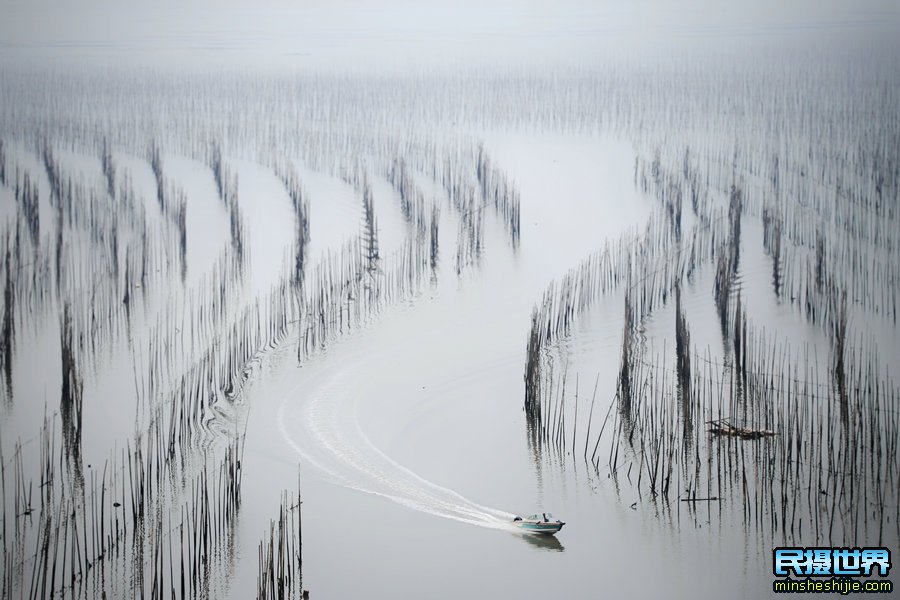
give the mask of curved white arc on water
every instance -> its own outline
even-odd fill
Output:
[[[332,373],[318,386],[315,379],[298,384],[282,401],[278,411],[279,433],[304,462],[315,469],[328,481],[352,489],[380,496],[417,511],[478,526],[500,529],[512,529],[510,513],[478,504],[450,489],[431,482],[398,463],[373,444],[359,424],[357,405],[360,397],[351,390],[351,384],[338,373]],[[306,401],[297,398],[297,392],[306,385],[312,396]],[[354,368],[359,369],[363,363],[357,363]]]
[[[455,498],[456,507],[465,506],[475,510],[473,514],[477,514],[479,518],[489,515],[499,520],[505,526],[514,515],[510,513],[475,503],[453,490],[439,485],[424,478],[392,459],[372,443],[362,430],[357,420],[357,431],[361,438],[367,445],[370,450],[407,477],[414,481],[416,485],[440,495],[445,495],[450,498]]]

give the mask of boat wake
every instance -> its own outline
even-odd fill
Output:
[[[353,363],[352,369],[328,369],[298,384],[283,400],[279,408],[278,423],[281,436],[300,456],[306,465],[313,467],[327,480],[348,488],[380,496],[417,511],[482,527],[514,531],[511,513],[478,504],[450,489],[431,482],[398,463],[376,446],[362,430],[358,417],[359,402],[366,397],[364,388],[365,372],[373,368],[372,360]]]

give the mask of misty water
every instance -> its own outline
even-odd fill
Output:
[[[766,597],[773,595],[772,549],[778,546],[870,546],[900,551],[897,357],[900,272],[900,56],[889,26],[835,10],[824,34],[782,35],[817,27],[797,14],[781,21],[748,10],[750,41],[726,40],[726,26],[678,17],[670,48],[648,48],[644,36],[616,35],[564,11],[542,26],[540,9],[522,10],[501,28],[503,9],[488,9],[482,28],[449,21],[404,62],[399,57],[419,44],[413,15],[400,8],[373,16],[412,20],[353,27],[324,11],[304,44],[275,26],[270,48],[233,22],[191,37],[175,26],[166,44],[125,18],[131,42],[106,38],[82,22],[65,53],[55,54],[51,31],[3,32],[8,51],[0,64],[0,437],[4,598],[251,597],[323,598]],[[567,523],[555,537],[523,534],[512,517],[548,510]],[[487,52],[494,38],[510,42],[504,52]],[[626,31],[640,16],[624,11]]]

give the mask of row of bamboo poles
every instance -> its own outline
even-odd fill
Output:
[[[308,198],[291,164],[282,158],[271,164],[285,188],[296,218],[296,234],[277,283],[267,293],[246,301],[244,285],[247,252],[237,195],[237,182],[216,139],[199,151],[213,175],[219,197],[231,223],[230,240],[208,271],[187,287],[186,193],[168,177],[162,144],[153,140],[144,156],[156,190],[149,204],[137,193],[131,169],[121,168],[106,137],[96,147],[102,178],[93,181],[74,174],[60,162],[48,136],[37,145],[51,191],[55,227],[34,250],[36,264],[24,262],[24,244],[42,235],[29,233],[28,218],[4,234],[3,348],[11,365],[18,322],[31,324],[22,304],[45,314],[61,306],[59,333],[63,383],[58,416],[47,417],[41,432],[40,459],[29,458],[18,441],[11,462],[2,448],[4,519],[9,499],[17,519],[3,532],[5,541],[3,587],[10,597],[93,597],[98,596],[215,597],[226,578],[217,577],[232,558],[231,542],[240,504],[240,468],[244,439],[237,432],[244,417],[238,399],[262,354],[299,332],[298,359],[325,347],[335,337],[364,325],[388,305],[416,297],[438,268],[440,203],[423,201],[410,168],[392,183],[410,207],[410,234],[395,252],[379,253],[371,175],[360,161],[347,178],[362,199],[360,235],[312,266],[304,255],[310,232]],[[82,415],[91,377],[118,347],[132,353],[136,426],[123,451],[113,451],[100,470],[84,464]],[[519,210],[517,194],[497,167],[460,161],[456,182],[465,182],[471,205],[477,180],[500,213]],[[261,554],[260,572],[277,569],[259,593],[291,598],[301,587],[300,569]],[[15,193],[21,215],[37,206],[37,190],[26,171]],[[284,511],[269,538],[299,551],[299,531],[286,526]],[[16,465],[12,488],[7,490],[6,465]],[[32,489],[42,491],[40,507],[32,505]],[[12,366],[4,368],[12,402]],[[457,195],[448,202],[459,212],[465,206]],[[36,482],[26,474],[38,465],[41,475]]]
[[[743,188],[733,184],[726,190],[706,190],[686,151],[679,169],[666,169],[656,153],[649,165],[637,159],[635,183],[659,201],[658,253],[645,251],[641,237],[623,237],[618,243],[628,249],[614,262],[608,249],[587,259],[558,283],[551,283],[533,314],[526,352],[525,412],[530,444],[535,453],[574,454],[583,439],[584,459],[599,476],[602,458],[598,453],[604,431],[611,431],[606,466],[610,478],[626,480],[669,514],[681,517],[681,503],[686,502],[686,514],[697,521],[698,504],[717,503],[707,514],[716,513],[723,528],[729,519],[739,519],[762,540],[849,543],[862,539],[881,544],[897,537],[899,460],[893,453],[898,437],[900,391],[881,363],[874,338],[850,327],[847,279],[830,270],[822,225],[809,251],[806,322],[826,332],[828,361],[823,363],[806,347],[802,356],[775,335],[753,325],[736,283],[742,246]],[[587,426],[578,424],[580,398],[576,382],[574,400],[565,393],[569,358],[558,350],[560,342],[575,331],[579,317],[603,298],[615,297],[617,289],[624,295],[623,334],[615,394],[597,435],[591,436],[596,390],[591,398]],[[715,266],[712,292],[722,334],[724,359],[693,347],[682,299],[684,285],[691,286],[696,270],[708,264]],[[781,205],[770,204],[760,213],[764,250],[773,260],[772,293],[781,298],[797,286],[781,255],[787,247],[799,252],[786,233]],[[668,359],[649,350],[643,324],[646,317],[664,307],[671,296],[675,297],[675,356]],[[692,197],[693,228],[678,234],[682,195]],[[698,255],[693,244],[688,267],[684,263],[688,239],[709,239],[709,251]],[[878,316],[872,304],[860,300],[856,307]],[[728,210],[724,213],[711,199],[718,197]],[[574,423],[565,421],[574,409]],[[672,276],[653,276],[660,270]]]

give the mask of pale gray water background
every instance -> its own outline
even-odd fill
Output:
[[[278,508],[280,490],[296,488],[298,462],[303,500],[303,582],[315,598],[501,598],[525,596],[580,597],[761,597],[769,595],[772,563],[768,549],[736,523],[710,528],[687,519],[674,522],[628,484],[619,487],[584,463],[580,447],[562,459],[536,459],[529,451],[522,408],[524,355],[530,313],[548,283],[609,240],[647,220],[653,201],[634,190],[634,146],[615,137],[509,128],[471,130],[522,192],[522,239],[517,252],[509,248],[493,215],[486,218],[486,251],[479,264],[456,278],[451,266],[456,234],[456,218],[445,208],[439,278],[412,301],[387,308],[360,331],[335,340],[323,353],[297,366],[293,336],[262,356],[241,399],[248,418],[242,507],[235,546],[234,574],[225,584],[230,598],[251,598],[255,592],[258,542]],[[836,2],[820,21],[806,17],[821,4],[800,3],[779,20],[760,8],[735,8],[730,28],[705,13],[701,2],[683,13],[668,7],[643,20],[641,7],[622,8],[611,38],[603,38],[605,13],[580,4],[548,32],[541,8],[519,13],[505,26],[509,6],[492,7],[484,24],[465,32],[422,33],[403,7],[352,12],[350,27],[342,14],[323,11],[318,29],[304,38],[282,24],[273,42],[269,29],[238,25],[249,10],[226,10],[199,35],[192,27],[209,13],[192,6],[177,18],[144,8],[153,18],[109,17],[124,28],[98,28],[97,12],[84,12],[59,61],[109,60],[107,43],[131,49],[129,60],[167,66],[184,53],[200,64],[223,52],[242,65],[328,68],[331,59],[352,70],[369,61],[392,67],[423,39],[430,53],[451,63],[473,61],[500,41],[512,42],[485,61],[532,56],[537,60],[594,61],[599,46],[625,54],[659,32],[696,39],[748,30],[781,37],[784,30],[862,28],[859,22],[878,21],[876,29],[889,28],[897,8],[874,2],[855,12]],[[229,157],[238,177],[251,245],[245,293],[251,298],[276,281],[292,234],[288,198],[270,170],[248,157]],[[85,462],[99,462],[132,431],[136,414],[130,359],[121,347],[85,387]],[[59,336],[55,314],[22,340],[16,354],[16,402],[3,419],[4,450],[15,435],[29,439],[58,400],[58,372],[38,368]],[[166,171],[188,194],[188,286],[196,284],[227,241],[227,217],[220,208],[208,167],[174,152],[166,152]],[[591,310],[567,344],[583,398],[599,373],[595,427],[612,400],[621,339],[621,301],[618,297]],[[312,205],[311,264],[360,230],[360,207],[351,187],[328,174],[297,164]],[[756,317],[793,342],[826,345],[821,330],[802,323],[768,293],[770,267],[760,248],[759,225],[747,218],[740,276],[743,297]],[[2,39],[11,55],[39,62],[62,43],[46,9],[8,13]],[[684,298],[694,343],[700,347],[721,345],[708,268]],[[399,246],[404,230],[394,193],[380,177],[374,184],[384,252]],[[568,522],[558,537],[547,541],[520,535],[505,522],[511,516],[545,508]],[[652,314],[645,327],[657,350],[674,351],[672,306]],[[127,167],[152,207],[152,177],[145,160],[117,151],[119,168]],[[895,366],[900,347],[897,327],[868,326],[878,338],[886,367]],[[95,158],[60,151],[62,162],[92,178],[101,173]],[[39,158],[22,151],[21,161],[40,173]],[[586,12],[592,17],[584,29],[571,24]],[[0,187],[5,218],[12,194]],[[169,24],[167,33],[153,34],[156,22]],[[358,52],[369,43],[385,55]],[[47,181],[40,181],[42,201],[47,197]],[[678,27],[663,27],[675,13]],[[608,447],[600,444],[601,465]],[[384,28],[395,17],[397,29]]]
[[[612,237],[646,218],[650,203],[634,190],[630,176],[631,150],[621,142],[537,135],[489,136],[489,147],[522,185],[524,234],[517,255],[506,248],[493,248],[476,271],[456,281],[450,277],[409,306],[394,308],[360,334],[349,336],[298,369],[287,355],[265,370],[247,393],[251,408],[248,446],[245,497],[250,515],[242,523],[242,537],[263,525],[278,501],[265,491],[275,481],[287,486],[295,475],[293,463],[299,456],[304,505],[304,583],[325,597],[513,597],[532,594],[584,598],[600,591],[628,597],[756,595],[769,565],[747,549],[741,535],[710,538],[690,527],[683,531],[660,521],[650,505],[628,509],[639,498],[630,488],[617,498],[612,482],[586,465],[579,451],[560,465],[535,461],[527,449],[522,399],[525,336],[522,327],[547,279],[559,275],[606,237]],[[568,522],[555,541],[522,536],[506,522],[513,515],[548,509]],[[621,315],[596,326],[601,339],[591,356],[615,357],[620,343]],[[596,411],[605,412],[614,391],[616,360],[607,357],[584,371],[604,374]],[[233,598],[246,597],[253,582],[254,562],[239,560]],[[651,578],[625,577],[642,561],[660,575]],[[582,380],[582,394],[591,382]]]

